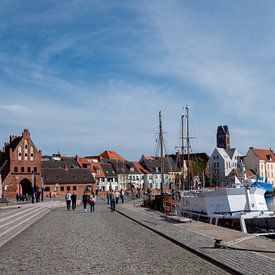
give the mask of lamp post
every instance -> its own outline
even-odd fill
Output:
[[[41,178],[41,201],[44,201],[44,180],[42,175]]]
[[[32,203],[34,203],[34,171],[32,171]]]

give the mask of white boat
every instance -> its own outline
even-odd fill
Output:
[[[180,207],[181,215],[187,217],[214,224],[242,231],[242,232],[260,235],[267,235],[272,238],[275,237],[275,212],[268,209],[264,195],[265,190],[258,188],[252,188],[248,187],[232,188],[228,188],[217,190],[202,190],[182,191],[181,194]]]

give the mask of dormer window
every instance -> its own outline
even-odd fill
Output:
[[[271,161],[272,161],[272,155],[267,155],[268,160]]]
[[[133,172],[134,172],[134,167],[130,167],[130,171]]]

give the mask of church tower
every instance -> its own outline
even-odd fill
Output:
[[[229,130],[227,125],[223,126],[218,126],[217,131],[217,147],[219,148],[230,149],[230,135]]]

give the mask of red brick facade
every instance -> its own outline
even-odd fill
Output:
[[[27,195],[25,194],[31,195],[32,185],[32,179],[34,182],[35,191],[39,191],[41,188],[41,164],[42,152],[37,150],[30,137],[30,132],[26,129],[22,132],[22,136],[10,136],[10,142],[4,145],[3,151],[0,151],[0,164],[3,187],[3,197],[8,198],[15,198],[16,193]]]

